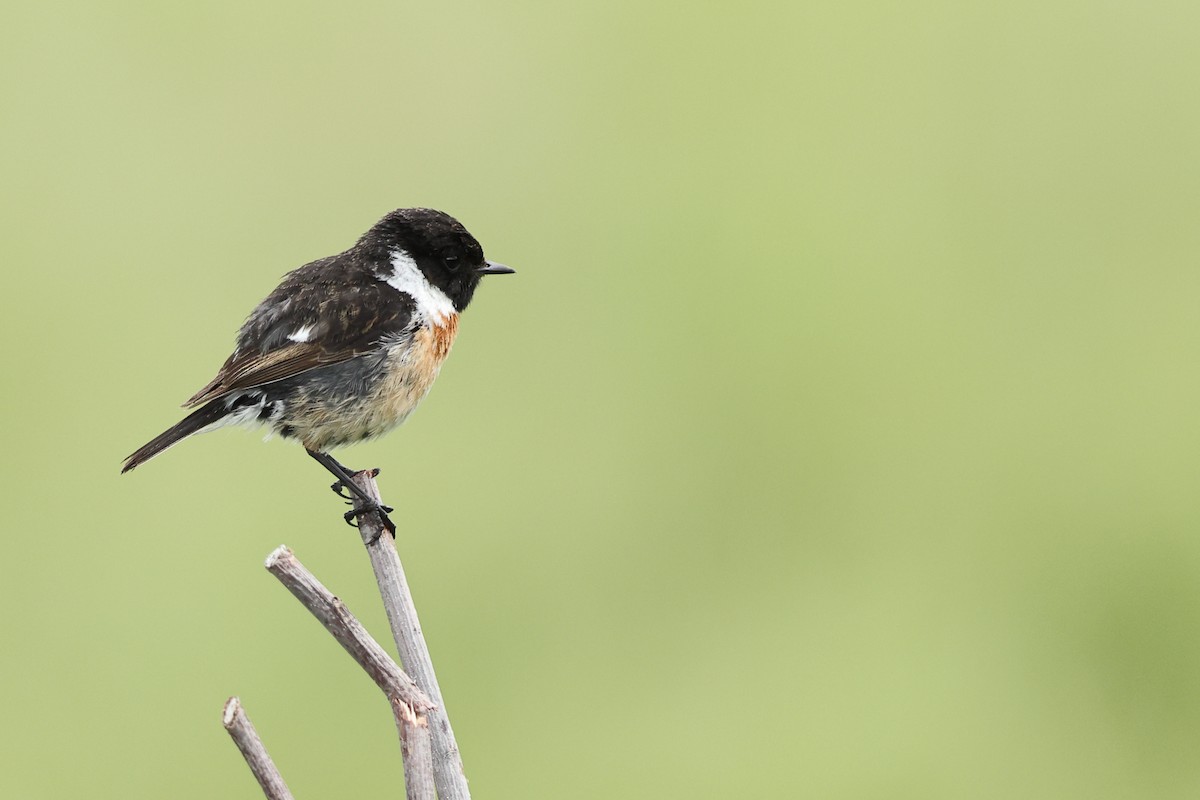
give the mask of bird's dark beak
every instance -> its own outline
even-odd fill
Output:
[[[484,266],[477,269],[476,273],[482,275],[507,274],[514,274],[515,270],[505,265],[489,261],[486,261]]]

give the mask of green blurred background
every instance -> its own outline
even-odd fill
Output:
[[[1199,11],[1195,3],[515,3],[8,3],[0,14],[0,142],[4,369],[1,797],[252,798],[260,794],[218,721],[225,697],[238,693],[299,798],[400,796],[401,769],[392,721],[374,686],[261,566],[266,553],[284,541],[386,641],[387,629],[365,557],[319,469],[296,446],[233,430],[192,440],[129,476],[118,476],[121,457],[180,417],[179,403],[212,377],[243,318],[289,268],[344,248],[389,208],[425,204],[451,211],[517,276],[487,281],[466,317],[455,352],[424,408],[390,438],[338,453],[350,465],[384,467],[380,485],[402,521],[401,547],[476,797],[1195,798],[1200,791],[1200,510],[1197,499],[1200,206]]]

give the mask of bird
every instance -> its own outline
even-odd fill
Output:
[[[512,268],[486,259],[481,245],[458,220],[444,212],[428,208],[402,208],[385,215],[344,252],[312,261],[286,274],[279,285],[250,313],[237,335],[235,348],[212,380],[182,405],[194,411],[125,458],[121,473],[132,470],[191,435],[233,425],[267,428],[270,434],[299,442],[311,456],[339,480],[331,487],[349,501],[357,496],[359,504],[344,516],[351,525],[362,513],[378,512],[387,530],[395,534],[388,507],[379,504],[351,480],[355,473],[329,455],[333,449],[378,437],[404,422],[430,390],[457,335],[460,314],[465,310],[484,276],[515,273]]]

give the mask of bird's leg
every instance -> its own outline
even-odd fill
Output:
[[[332,491],[352,505],[356,497],[366,500],[368,499],[360,493],[351,494],[358,488],[355,484],[340,478],[340,474],[351,476],[356,475],[358,471],[347,467],[339,462],[330,455],[319,453],[315,455],[310,451],[311,455],[318,460],[330,470],[332,474],[339,476],[339,480],[330,486]],[[372,477],[376,477],[381,471],[377,468],[371,469]],[[325,458],[333,465],[326,464]],[[340,470],[340,473],[334,470]]]
[[[353,476],[359,472],[346,467],[327,454],[309,450],[309,455],[323,465],[332,474],[339,480],[330,487],[334,492],[345,499],[352,502],[356,498],[369,505],[374,504],[374,500],[353,481]],[[372,470],[372,476],[377,475],[379,470]]]
[[[374,511],[378,512],[385,528],[394,536],[395,526],[387,515],[394,509],[376,501],[352,480],[352,476],[357,472],[348,469],[328,454],[306,449],[309,455],[337,478],[338,482],[331,487],[336,493],[352,502],[355,497],[363,504],[362,508],[352,510],[343,515],[348,524],[357,527],[351,520],[356,518],[363,513]],[[344,494],[340,488],[346,489],[351,495]],[[378,470],[373,470],[373,475],[378,474]]]
[[[347,502],[347,504],[352,505],[356,497],[347,489],[347,484],[340,480],[330,485],[330,490]],[[346,469],[347,474],[353,474],[352,470]]]
[[[357,471],[349,469],[341,464],[329,454],[308,450],[308,454],[337,478],[338,482],[331,486],[331,490],[348,500],[352,500],[354,496],[368,505],[374,502],[368,494],[352,481],[352,477]]]

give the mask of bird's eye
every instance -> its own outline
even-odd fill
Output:
[[[457,256],[443,256],[443,262],[447,269],[452,272],[456,271],[459,266],[459,260]]]

